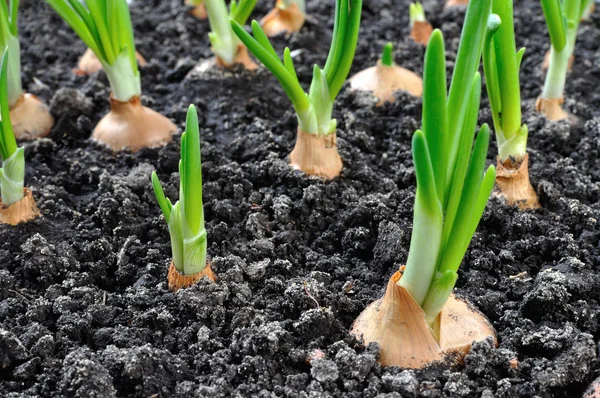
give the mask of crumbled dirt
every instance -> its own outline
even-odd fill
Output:
[[[549,42],[539,2],[530,0],[516,3],[517,44],[527,47],[522,70],[524,120],[530,127],[530,175],[543,205],[541,210],[522,212],[509,208],[498,198],[491,199],[459,273],[457,294],[468,297],[490,320],[498,333],[498,348],[489,341],[477,343],[460,366],[419,371],[379,367],[377,346],[363,347],[347,334],[352,321],[369,303],[379,297],[393,272],[405,261],[410,240],[415,183],[409,139],[420,123],[421,101],[400,92],[398,103],[375,109],[372,97],[343,90],[335,106],[340,151],[345,167],[341,177],[326,183],[289,169],[286,158],[294,145],[296,122],[292,107],[275,79],[266,70],[198,73],[193,67],[211,56],[207,38],[208,24],[189,16],[180,0],[139,0],[131,6],[138,49],[150,63],[141,70],[145,104],[183,125],[187,106],[194,102],[200,110],[205,208],[210,254],[219,284],[203,282],[177,293],[169,292],[165,281],[170,257],[169,234],[150,187],[150,172],[156,169],[170,198],[178,198],[179,139],[160,149],[114,155],[88,140],[94,125],[108,109],[109,86],[103,74],[83,78],[70,72],[86,48],[44,2],[23,0],[20,20],[24,87],[48,102],[57,122],[51,136],[26,145],[27,185],[31,187],[44,217],[18,227],[0,226],[0,395],[7,397],[226,397],[578,397],[600,372],[597,359],[600,301],[600,94],[600,13],[580,27],[573,71],[566,86],[567,106],[580,123],[549,123],[532,112],[544,78],[540,65]],[[362,28],[353,73],[374,64],[385,41],[394,41],[396,62],[420,75],[424,49],[409,38],[408,1],[372,0],[365,2]],[[301,81],[309,85],[313,63],[324,64],[332,28],[333,1],[310,0],[307,24],[298,34],[273,40],[279,52],[286,45],[299,51],[295,59]],[[449,69],[453,65],[464,9],[443,10],[441,2],[425,1],[427,16],[445,33]],[[260,19],[273,4],[261,0],[253,16]],[[483,99],[480,122],[492,122]],[[490,147],[489,162],[494,162],[496,145]]]

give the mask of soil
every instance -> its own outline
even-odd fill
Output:
[[[521,74],[524,120],[529,126],[530,176],[543,204],[540,210],[523,212],[508,207],[497,197],[491,199],[460,270],[456,293],[471,300],[490,320],[498,334],[499,347],[488,341],[475,344],[462,365],[418,371],[379,367],[377,346],[363,347],[347,333],[354,318],[383,292],[389,278],[406,259],[411,234],[415,181],[410,148],[410,137],[420,124],[421,101],[401,92],[397,103],[376,109],[372,96],[342,90],[333,112],[338,120],[338,145],[345,167],[340,178],[326,183],[288,168],[287,157],[293,147],[297,123],[290,103],[269,71],[197,72],[193,67],[211,56],[207,36],[209,24],[192,18],[181,0],[138,0],[131,6],[138,49],[150,63],[141,70],[145,104],[183,125],[188,104],[195,103],[200,111],[205,208],[211,261],[220,280],[216,285],[204,281],[174,294],[167,290],[166,276],[171,256],[168,230],[152,192],[149,173],[156,169],[170,198],[178,198],[179,137],[164,148],[115,155],[88,140],[94,126],[108,109],[109,86],[103,73],[86,78],[70,73],[86,47],[43,1],[23,0],[20,18],[24,87],[49,103],[57,122],[50,137],[26,144],[27,186],[31,187],[44,218],[16,227],[0,225],[0,396],[7,397],[463,397],[578,397],[600,372],[598,359],[600,280],[600,94],[600,12],[580,27],[573,70],[566,85],[566,106],[579,122],[548,123],[532,111],[544,79],[540,66],[549,43],[539,1],[525,0],[516,3],[517,45],[527,47]],[[408,0],[368,0],[364,5],[361,35],[352,74],[374,64],[384,43],[393,40],[397,63],[421,75],[424,48],[409,39]],[[313,63],[324,64],[333,22],[333,1],[309,0],[307,25],[297,34],[273,39],[278,52],[286,45],[297,51],[295,60],[301,81],[309,85]],[[441,2],[428,0],[423,4],[433,26],[443,29],[451,71],[465,8],[443,10]],[[252,17],[261,18],[272,6],[271,1],[260,1]],[[491,114],[484,98],[479,121],[491,123]],[[488,161],[495,164],[496,144],[492,144]]]

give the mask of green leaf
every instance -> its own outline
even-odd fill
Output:
[[[342,87],[349,73],[354,57],[357,45],[359,32],[362,8],[362,0],[338,0],[338,2],[349,3],[348,7],[349,13],[348,18],[342,17],[341,20],[347,19],[344,29],[344,34],[337,38],[334,28],[334,39],[336,43],[337,59],[329,72],[326,65],[324,69],[328,81],[331,101],[334,101]],[[341,48],[339,47],[341,41]]]
[[[100,42],[105,54],[107,63],[112,64],[118,55],[113,47],[111,36],[106,21],[106,11],[104,2],[101,0],[86,0],[86,4],[99,34]],[[124,0],[112,0],[115,1],[126,1]]]
[[[493,7],[493,11],[498,15],[502,22],[493,38],[495,49],[495,61],[497,69],[497,90],[500,97],[500,104],[496,104],[494,112],[497,112],[495,120],[496,134],[501,135],[506,139],[510,139],[515,136],[519,132],[521,124],[521,105],[519,71],[519,66],[515,54],[516,48],[513,17],[513,5],[512,0],[494,0]]]
[[[493,13],[488,21],[488,28],[486,32],[486,38],[484,43],[483,58],[483,63],[487,90],[496,129],[501,129],[500,115],[502,111],[502,101],[500,93],[500,88],[498,66],[496,51],[496,45],[494,37],[501,25],[500,17]],[[492,18],[494,16],[497,18]]]
[[[567,29],[564,15],[563,6],[560,0],[541,0],[541,4],[546,21],[551,42],[556,51],[562,51],[566,44],[567,40]],[[574,0],[564,0],[570,2]]]
[[[116,11],[118,21],[117,28],[119,32],[119,52],[127,51],[131,67],[135,74],[139,73],[136,55],[136,49],[132,23],[129,8],[126,1],[117,1],[118,7]]]
[[[348,9],[350,0],[336,0],[334,23],[334,28],[332,36],[332,41],[326,63],[323,69],[325,71],[329,84],[333,79],[338,65],[343,54],[344,37],[346,33],[346,27],[348,23]]]
[[[329,133],[330,126],[329,125],[332,117],[333,103],[329,97],[329,89],[324,72],[316,65],[314,65],[313,72],[313,76],[309,93],[309,99],[317,119],[318,126],[317,131],[318,134],[325,134]]]
[[[0,45],[3,47],[8,40],[11,33],[9,15],[9,11],[5,0],[1,0],[0,3]]]
[[[436,184],[432,162],[430,156],[430,152],[426,138],[422,131],[418,130],[414,133],[412,140],[412,145],[413,159],[417,183],[417,190],[423,193],[424,202],[428,208],[434,209],[440,206],[436,189]]]
[[[490,165],[487,170],[483,178],[478,195],[469,224],[467,234],[472,237],[474,234],[482,216],[495,184],[496,172],[494,166]],[[466,248],[464,248],[465,252]]]
[[[453,171],[456,160],[458,147],[460,143],[461,131],[465,120],[469,95],[471,91],[473,78],[479,67],[488,20],[491,10],[492,0],[469,1],[466,14],[452,77],[448,98],[448,119],[450,143],[449,169]]]
[[[154,192],[158,203],[168,224],[172,208],[172,205],[169,199],[165,197],[164,191],[161,184],[155,171],[153,170],[151,179]]]
[[[239,5],[236,9],[235,12],[231,14],[231,18],[243,26],[245,24],[256,5],[257,0],[240,0]]]
[[[443,260],[440,264],[440,270],[448,270],[457,271],[464,256],[469,243],[473,237],[470,233],[470,222],[473,216],[473,209],[475,208],[480,190],[486,159],[489,143],[489,126],[483,125],[477,136],[466,175],[460,202],[452,228],[449,239],[443,250],[442,255]]]
[[[389,41],[384,47],[382,52],[381,61],[382,65],[390,67],[394,65],[393,50],[393,44]]]
[[[173,205],[169,219],[168,224],[171,241],[172,254],[173,258],[173,263],[175,267],[180,273],[184,274],[186,268],[184,250],[184,232],[181,204],[179,201]]]
[[[476,126],[480,102],[481,90],[481,79],[479,73],[476,73],[472,81],[471,91],[468,100],[467,116],[464,122],[460,136],[460,144],[455,168],[448,178],[449,185],[449,189],[445,211],[444,230],[442,240],[444,247],[451,237],[451,233],[462,196],[465,178],[468,168],[468,164],[474,135]]]
[[[296,80],[298,80],[297,74],[295,68],[291,54],[290,50],[287,46],[284,50],[284,58],[283,56],[284,65],[288,71],[291,76]]]
[[[10,21],[11,31],[12,35],[16,37],[18,34],[18,12],[20,0],[10,0]]]
[[[447,148],[448,136],[446,100],[447,102],[445,47],[442,33],[437,28],[432,34],[426,50],[423,77],[423,89],[422,122],[430,153],[437,194],[441,203],[445,202],[444,197],[446,189],[447,155]]]
[[[2,160],[5,161],[16,152],[17,146],[11,122],[10,114],[10,110],[8,98],[8,68],[9,58],[8,49],[5,49],[2,58],[0,68],[0,117],[2,125],[2,134],[0,138],[0,155],[2,156]]]
[[[184,172],[181,177],[181,183],[183,187],[184,197],[179,199],[183,201],[183,210],[187,224],[189,227],[193,236],[197,235],[204,227],[203,209],[202,200],[202,171],[200,149],[199,129],[197,113],[194,105],[190,105],[187,115],[186,122],[186,130],[182,137],[182,160]]]
[[[261,26],[256,20],[252,20],[251,27],[253,34],[255,40],[276,59],[279,60],[279,57],[276,52]]]
[[[520,69],[522,62],[523,57],[526,49],[523,46],[517,53],[517,60],[518,68],[520,71]]]

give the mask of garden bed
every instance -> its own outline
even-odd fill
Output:
[[[131,8],[138,50],[150,61],[141,71],[145,104],[183,125],[188,104],[198,105],[201,133],[205,208],[211,262],[220,282],[212,285],[205,281],[174,294],[167,289],[166,277],[170,258],[170,237],[150,185],[150,171],[157,170],[168,196],[177,199],[179,136],[165,148],[115,155],[88,140],[93,127],[108,109],[109,84],[102,73],[87,78],[70,73],[86,47],[44,2],[22,0],[20,20],[24,87],[48,102],[57,121],[51,136],[26,145],[27,186],[31,187],[44,217],[16,227],[0,226],[0,396],[150,397],[248,396],[387,397],[578,397],[600,372],[597,356],[600,305],[600,158],[600,13],[580,27],[573,69],[566,83],[566,107],[579,122],[548,123],[532,110],[545,78],[540,66],[549,42],[539,1],[528,0],[515,4],[516,45],[527,47],[521,74],[524,120],[529,126],[530,176],[543,204],[540,210],[523,212],[508,207],[498,198],[491,199],[461,267],[456,293],[471,300],[491,321],[498,334],[499,348],[486,341],[475,345],[461,366],[413,371],[378,366],[376,346],[364,348],[347,333],[352,322],[367,305],[381,295],[391,274],[406,260],[411,232],[415,182],[410,145],[411,134],[420,126],[421,101],[401,92],[397,103],[375,109],[373,97],[343,90],[333,111],[338,120],[338,146],[345,165],[341,177],[327,183],[290,169],[286,158],[294,144],[297,123],[290,103],[273,76],[263,69],[256,73],[194,70],[197,63],[210,57],[208,25],[187,14],[181,0],[138,0]],[[424,48],[409,39],[408,1],[371,0],[364,3],[361,34],[352,73],[374,64],[384,43],[394,41],[396,62],[421,75]],[[298,34],[273,40],[279,52],[286,45],[300,52],[295,59],[300,80],[308,85],[314,63],[324,64],[332,28],[333,1],[311,0],[306,25]],[[424,2],[429,21],[444,32],[451,69],[465,9],[444,10],[440,3]],[[265,16],[273,2],[260,0],[253,18]],[[480,123],[492,121],[486,98],[482,101]],[[495,162],[495,141],[490,147],[488,162]]]

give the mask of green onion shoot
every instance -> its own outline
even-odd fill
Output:
[[[291,166],[310,175],[314,175],[331,180],[340,174],[342,167],[342,161],[337,150],[336,141],[336,121],[332,116],[334,102],[346,79],[352,63],[357,44],[362,6],[362,0],[336,0],[335,21],[332,42],[326,63],[323,69],[315,64],[309,93],[305,93],[298,79],[289,48],[285,49],[282,62],[272,46],[258,22],[252,21],[253,36],[248,33],[238,21],[232,20],[231,24],[235,33],[248,48],[276,77],[294,106],[299,124],[296,145],[291,154]]]
[[[241,65],[248,70],[254,70],[258,67],[249,57],[246,47],[243,46],[233,31],[230,24],[231,19],[242,25],[246,23],[256,4],[256,0],[240,0],[239,3],[234,0],[232,0],[228,9],[224,0],[204,0],[204,4],[207,12],[211,30],[209,34],[209,38],[212,50],[216,57],[217,65],[224,68],[231,68],[237,65]]]
[[[398,91],[405,91],[416,97],[421,97],[423,89],[421,77],[410,71],[395,64],[393,54],[393,44],[390,42],[384,46],[381,57],[377,64],[361,71],[352,76],[349,80],[352,90],[370,92],[377,100],[376,106],[382,106],[387,103],[391,103],[395,102],[397,98],[395,94]]]
[[[181,159],[179,163],[180,181],[180,189],[179,200],[174,205],[165,195],[156,172],[152,172],[152,184],[155,195],[169,228],[173,256],[168,275],[169,288],[174,291],[191,285],[205,276],[214,282],[216,278],[206,258],[207,254],[207,234],[205,228],[202,195],[202,168],[198,118],[195,106],[190,104],[187,114],[185,131],[181,139]]]
[[[477,227],[494,185],[495,167],[485,168],[490,133],[487,125],[483,125],[475,137],[481,92],[481,79],[478,72],[487,24],[491,9],[491,0],[469,2],[448,95],[446,88],[446,66],[444,40],[440,30],[434,31],[427,47],[424,63],[422,129],[415,132],[412,141],[412,149],[417,185],[414,209],[413,229],[406,267],[395,274],[388,284],[385,296],[368,307],[353,324],[352,334],[363,338],[365,343],[378,342],[380,346],[380,363],[386,365],[420,368],[437,361],[443,361],[449,352],[465,355],[472,342],[494,335],[492,330],[483,316],[470,308],[466,303],[451,296],[458,277],[457,272]]]
[[[553,121],[562,120],[568,118],[568,113],[561,108],[564,101],[564,89],[570,60],[574,52],[578,27],[583,14],[587,5],[587,0],[540,0],[548,29],[551,44],[550,55],[544,86],[541,94],[536,103],[536,110],[544,114],[547,119]]]
[[[13,225],[28,221],[40,215],[30,190],[24,188],[25,163],[24,151],[23,147],[18,147],[12,125],[9,98],[10,79],[8,72],[11,61],[10,50],[7,46],[3,53],[0,69],[0,156],[2,160],[2,168],[0,168],[0,194],[1,198],[0,209],[0,222]]]
[[[411,31],[410,36],[415,42],[420,44],[426,46],[432,33],[433,29],[432,25],[427,21],[423,7],[420,2],[410,3],[409,9],[410,25]]]
[[[1,0],[0,5],[0,50],[8,49],[9,56],[8,75],[8,102],[11,112],[13,127],[16,138],[29,140],[41,137],[47,136],[54,124],[54,120],[45,104],[34,95],[23,92],[21,78],[21,66],[20,47],[18,35],[18,18],[19,0],[10,0],[8,6],[6,0]]]
[[[265,33],[269,38],[283,33],[287,34],[297,32],[301,29],[304,24],[306,17],[305,0],[277,0],[274,8],[261,20],[261,24]]]
[[[516,50],[513,17],[513,0],[493,0],[493,14],[489,21],[483,53],[483,61],[487,90],[491,108],[498,145],[497,173],[496,182],[502,196],[506,198],[509,205],[515,205],[522,209],[539,208],[539,203],[537,195],[531,184],[529,178],[527,149],[528,129],[527,125],[521,123],[521,106],[519,73],[521,62],[525,49]]]
[[[111,110],[95,127],[92,138],[115,151],[119,151],[128,148],[135,151],[145,147],[159,147],[170,141],[176,127],[170,120],[141,104],[141,81],[137,63],[133,30],[128,6],[126,0],[115,0],[108,2],[101,0],[87,0],[83,3],[72,0],[46,0],[69,25],[100,61],[109,81],[112,92],[110,99]]]

